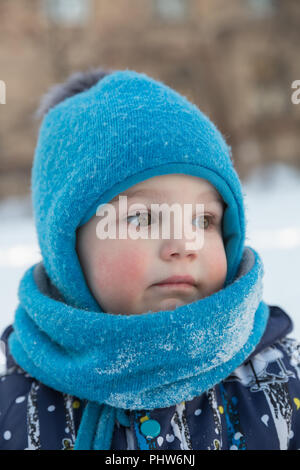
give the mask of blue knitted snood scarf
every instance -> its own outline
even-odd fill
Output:
[[[124,410],[149,409],[167,407],[199,395],[226,377],[248,357],[263,334],[268,316],[268,307],[261,301],[263,268],[258,253],[246,247],[237,280],[215,294],[171,311],[150,312],[138,315],[118,315],[77,309],[53,298],[47,277],[41,263],[29,269],[21,281],[19,292],[20,304],[16,312],[14,329],[10,342],[13,355],[19,364],[30,374],[54,389],[89,400],[84,412],[74,449],[110,449],[115,417],[121,424],[129,426],[128,418]]]
[[[109,449],[115,420],[126,426],[129,420],[124,410],[163,408],[195,397],[225,378],[245,360],[259,342],[265,330],[269,312],[262,298],[263,267],[258,254],[250,248],[245,248],[245,218],[241,184],[232,162],[230,149],[218,129],[197,107],[171,88],[143,74],[126,70],[112,73],[87,90],[69,98],[54,106],[44,117],[39,134],[32,171],[32,199],[35,223],[42,256],[41,264],[33,266],[25,273],[19,288],[20,303],[15,313],[14,330],[9,339],[10,350],[17,363],[36,379],[57,390],[87,400],[74,449]],[[76,230],[96,214],[96,209],[130,187],[151,177],[166,174],[184,174],[205,179],[213,185],[222,197],[226,206],[222,221],[222,232],[227,261],[227,276],[223,289],[207,297],[169,311],[145,312],[139,315],[119,315],[104,312],[90,291],[76,252]]]

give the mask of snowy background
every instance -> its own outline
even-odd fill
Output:
[[[290,316],[294,323],[295,329],[291,336],[300,338],[300,287],[299,283],[300,247],[300,173],[282,165],[277,165],[254,173],[243,185],[245,200],[247,222],[247,236],[246,245],[250,245],[259,252],[263,260],[265,268],[264,287],[264,299],[268,304],[281,306]],[[18,284],[26,269],[41,259],[32,217],[30,197],[21,200],[15,199],[8,199],[0,204],[0,296],[1,300],[0,333],[9,324],[13,322],[14,312],[18,301],[17,294]]]

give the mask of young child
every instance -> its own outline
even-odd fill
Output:
[[[104,72],[97,70],[74,76],[63,85],[55,87],[43,101],[41,107],[44,117],[39,134],[32,171],[32,194],[34,214],[42,260],[25,272],[19,287],[19,302],[14,321],[1,336],[6,348],[7,367],[0,383],[0,449],[160,449],[233,449],[300,449],[300,343],[287,336],[292,330],[292,321],[281,308],[266,305],[263,300],[263,266],[258,253],[245,245],[246,228],[241,184],[233,165],[230,149],[216,127],[196,106],[166,85],[143,74],[128,70]],[[160,227],[160,214],[152,208],[155,204],[184,209],[189,204],[194,209],[178,223],[185,232],[177,238],[173,227],[168,237],[150,237],[150,227]],[[110,209],[109,227],[140,236],[105,237],[101,222],[105,220],[103,208]],[[192,245],[187,233],[204,234],[203,244]],[[127,210],[122,210],[121,201],[127,200]]]

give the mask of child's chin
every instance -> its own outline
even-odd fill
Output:
[[[159,305],[159,307],[157,307],[156,311],[165,310],[174,310],[178,307],[187,304],[185,303],[188,303],[178,299],[164,299]]]

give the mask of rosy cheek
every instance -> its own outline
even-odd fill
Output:
[[[94,274],[97,289],[101,292],[107,292],[112,291],[122,296],[133,294],[138,291],[140,285],[145,284],[147,265],[145,251],[139,250],[137,246],[131,248],[128,244],[123,250],[119,247],[115,252],[115,250],[108,253],[102,253],[98,256]]]
[[[209,269],[211,282],[215,282],[216,284],[221,286],[225,280],[227,271],[227,264],[226,255],[224,251],[222,250],[216,250],[215,254],[211,257],[210,262],[210,267]]]

